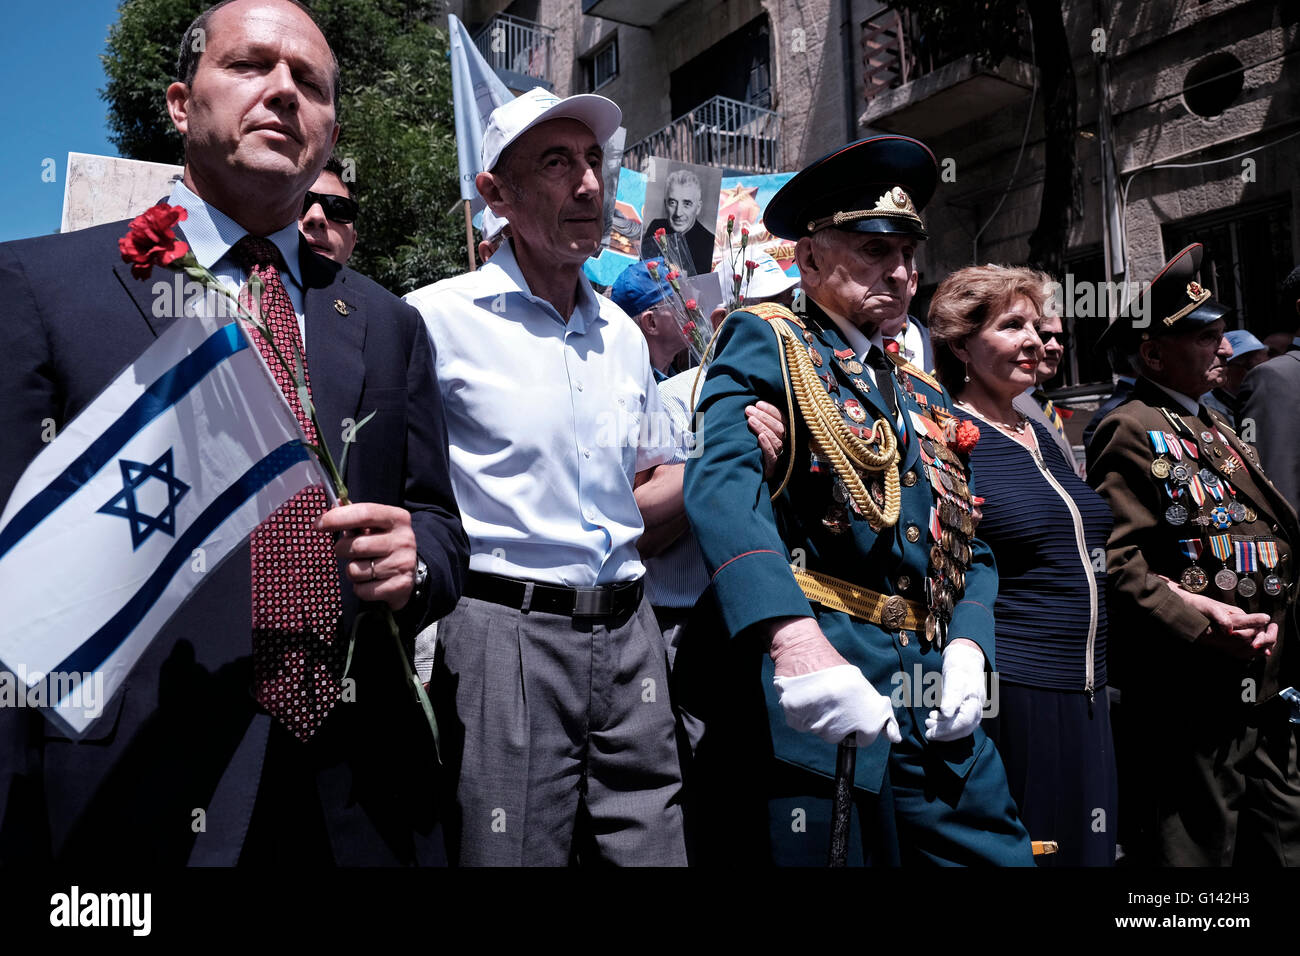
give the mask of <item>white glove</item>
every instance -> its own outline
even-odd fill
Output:
[[[959,641],[951,644],[944,651],[942,669],[942,692],[939,709],[931,711],[926,720],[926,739],[938,741],[952,741],[968,736],[980,722],[986,701],[983,652],[975,645]]]
[[[838,744],[855,731],[858,747],[872,744],[882,729],[893,743],[901,743],[901,736],[890,699],[881,695],[865,678],[859,668],[849,663],[798,676],[773,678],[788,725],[797,731],[813,733],[829,743]]]

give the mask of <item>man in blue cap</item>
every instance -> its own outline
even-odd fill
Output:
[[[610,291],[610,299],[633,319],[640,328],[647,342],[651,366],[657,382],[662,382],[679,370],[674,363],[687,347],[685,336],[674,314],[671,298],[675,293],[665,278],[669,270],[662,259],[651,259],[628,266],[617,278]]]
[[[1124,813],[1136,837],[1125,841],[1126,854],[1140,864],[1211,866],[1292,864],[1300,859],[1300,774],[1287,694],[1298,678],[1294,644],[1295,547],[1300,541],[1300,519],[1263,472],[1254,448],[1239,439],[1228,422],[1197,400],[1218,378],[1231,353],[1223,330],[1229,311],[1195,280],[1204,250],[1196,243],[1178,253],[1143,292],[1132,315],[1112,322],[1098,346],[1122,349],[1140,373],[1130,398],[1101,422],[1089,447],[1088,480],[1109,503],[1115,520],[1107,547],[1111,600],[1110,670],[1123,694],[1125,713],[1118,750],[1126,758],[1120,769]]]
[[[1268,357],[1267,346],[1248,330],[1232,330],[1226,332],[1224,337],[1232,350],[1232,355],[1224,367],[1221,382],[1214,383],[1210,391],[1201,396],[1201,402],[1222,415],[1234,428],[1240,431],[1240,392],[1243,380],[1249,371],[1266,361]]]
[[[1031,844],[1009,795],[1001,760],[978,724],[986,703],[985,676],[992,663],[995,568],[987,548],[973,537],[972,489],[943,388],[923,371],[884,351],[880,325],[903,309],[917,282],[913,256],[926,235],[919,212],[937,186],[937,164],[929,148],[905,136],[878,136],[848,145],[798,173],[769,203],[764,220],[772,234],[794,241],[803,289],[798,314],[771,304],[750,306],[726,319],[700,403],[699,456],[686,464],[685,504],[711,575],[711,587],[731,638],[731,681],[717,691],[733,701],[734,726],[722,733],[719,752],[761,785],[732,795],[735,851],[786,865],[825,862],[836,745],[852,737],[858,746],[854,795],[860,841],[850,851],[857,862],[1031,865]],[[791,439],[773,480],[764,477],[759,443],[743,424],[743,408],[759,398],[788,411]]]

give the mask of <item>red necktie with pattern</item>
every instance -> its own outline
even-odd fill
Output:
[[[329,506],[324,487],[317,485],[301,490],[257,527],[251,537],[253,656],[256,700],[304,742],[319,729],[340,696],[344,643],[335,639],[341,608],[340,578],[330,535],[313,529],[314,522]],[[293,356],[304,352],[294,308],[280,276],[281,257],[277,248],[267,239],[245,236],[231,249],[231,257],[249,273],[258,275],[264,284],[261,302],[262,316],[280,353],[293,363]],[[317,441],[316,430],[300,401],[292,376],[276,359],[270,343],[259,332],[254,339],[309,441]],[[310,395],[310,379],[304,354],[303,371]]]

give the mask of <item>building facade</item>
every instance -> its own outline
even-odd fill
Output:
[[[902,132],[926,141],[940,158],[943,180],[926,216],[931,238],[921,253],[920,310],[943,275],[970,262],[1024,262],[1040,212],[1046,153],[1045,100],[1029,16],[1014,17],[1012,52],[995,65],[981,63],[958,43],[944,47],[928,38],[917,12],[870,0],[460,0],[449,4],[490,53],[495,39],[498,70],[514,89],[541,81],[562,95],[596,90],[621,104],[628,135],[624,165],[639,169],[650,154],[723,167],[728,173],[793,171],[848,141],[882,131]],[[1072,144],[1078,170],[1063,276],[1066,317],[1075,342],[1055,389],[1082,402],[1110,385],[1110,367],[1091,348],[1126,286],[1147,282],[1165,259],[1191,241],[1206,244],[1205,280],[1220,300],[1237,308],[1234,323],[1264,336],[1278,325],[1277,284],[1300,259],[1300,76],[1300,4],[1278,0],[1065,0],[1059,5],[1079,103]]]

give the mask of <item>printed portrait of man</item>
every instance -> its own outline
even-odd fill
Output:
[[[714,234],[708,226],[715,219],[720,186],[720,170],[677,164],[668,165],[657,158],[651,161],[650,184],[663,181],[662,206],[663,215],[650,221],[643,232],[641,255],[644,260],[663,256],[687,275],[706,273],[712,270]],[[655,190],[647,188],[646,217],[656,208]],[[668,252],[660,248],[654,234],[662,227]]]

